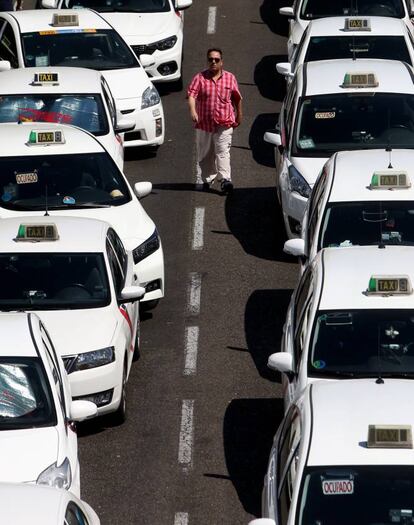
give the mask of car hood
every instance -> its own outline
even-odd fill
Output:
[[[109,346],[113,343],[115,330],[118,323],[113,313],[112,308],[106,307],[107,308],[54,311],[46,311],[36,312],[47,327],[50,336],[61,356],[66,356],[95,350]]]
[[[129,44],[148,43],[154,42],[162,38],[172,36],[176,30],[172,22],[174,19],[175,14],[171,12],[154,14],[150,13],[106,13],[99,13],[105,19],[126,39]]]
[[[17,482],[25,482],[36,481],[40,473],[58,460],[59,441],[56,427],[48,427],[42,428],[18,430],[0,431],[0,481]]]
[[[113,96],[116,100],[129,99],[136,99],[136,103],[135,105],[140,107],[142,95],[145,90],[152,85],[143,67],[141,67],[103,71],[101,72],[108,83]],[[122,107],[118,107],[118,109],[122,109]]]
[[[304,158],[298,157],[292,158],[292,163],[295,167],[305,179],[312,188],[322,168],[328,159],[326,158],[312,158],[308,157]]]

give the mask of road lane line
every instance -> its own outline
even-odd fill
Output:
[[[190,280],[189,284],[188,303],[187,307],[189,315],[195,316],[199,315],[200,311],[201,295],[201,274],[194,272],[189,273]]]
[[[204,230],[205,208],[203,207],[196,207],[194,211],[193,230],[192,250],[202,250],[204,243]]]
[[[194,404],[194,400],[183,400],[182,407],[181,423],[179,439],[178,461],[185,472],[191,469],[193,460],[193,422]]]
[[[198,342],[199,336],[199,326],[191,326],[186,328],[185,337],[185,360],[184,375],[191,375],[195,374],[197,365]]]
[[[208,8],[208,12],[207,33],[208,34],[215,34],[216,30],[216,23],[217,7],[213,6]]]
[[[175,514],[174,525],[188,525],[189,521],[188,520],[188,513],[180,512],[178,512]]]

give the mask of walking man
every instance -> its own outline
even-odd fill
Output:
[[[196,137],[197,161],[200,167],[204,183],[202,188],[207,189],[217,180],[221,182],[221,190],[226,193],[233,191],[233,185],[231,179],[230,152],[233,129],[241,125],[242,115],[242,99],[235,76],[231,73],[223,69],[222,51],[217,48],[212,48],[207,51],[208,68],[194,76],[187,90],[188,102],[192,121],[195,123]]]

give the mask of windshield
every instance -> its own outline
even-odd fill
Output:
[[[21,121],[61,123],[75,125],[92,133],[97,136],[107,134],[109,130],[108,122],[101,97],[100,95],[83,95],[37,94],[35,95],[0,95],[0,123],[15,122]]]
[[[96,153],[61,155],[45,155],[14,157],[0,157],[0,206],[7,209],[22,211],[40,210],[51,209],[58,209],[119,206],[131,201],[130,193],[123,176],[112,159],[106,152]]]
[[[17,254],[0,254],[0,310],[40,310],[53,309],[57,310],[95,308],[106,306],[110,301],[110,294],[104,256],[100,253],[21,253]]]
[[[57,420],[52,396],[46,374],[40,360],[36,358],[8,358],[2,357],[0,361],[0,430],[13,430],[56,425]]]
[[[382,16],[400,18],[404,18],[405,14],[402,0],[382,0],[379,2],[375,0],[303,0],[300,17],[309,20],[323,17],[336,16],[362,15],[367,16]]]
[[[294,147],[295,156],[327,157],[337,151],[376,148],[384,149],[389,146],[397,148],[414,148],[414,95],[405,94],[373,93],[367,93],[361,94],[353,92],[308,97],[302,99],[298,114]]]
[[[359,245],[387,244],[400,245],[414,245],[414,203],[410,201],[395,201],[391,202],[367,202],[333,203],[327,207],[322,223],[320,236],[319,249],[327,247]]]
[[[169,0],[68,0],[67,7],[70,8],[82,6],[88,8],[93,9],[99,12],[109,12],[114,11],[127,12],[150,13],[169,12],[171,8]]]
[[[307,62],[333,59],[362,58],[387,59],[404,61],[411,65],[412,64],[406,42],[403,36],[364,36],[324,37],[312,37],[309,42],[308,48],[303,62]]]
[[[341,376],[347,377],[352,376],[375,377],[382,375],[401,377],[407,376],[414,377],[414,310],[401,310],[397,309],[379,310],[364,309],[354,310],[318,311],[315,318],[310,345],[308,371],[310,376],[332,377]]]
[[[360,466],[345,466],[310,467],[305,468],[296,519],[296,525],[348,525],[352,524],[365,525],[407,525],[414,523],[414,506],[413,502],[414,484],[414,467],[403,465],[394,466],[388,465]]]
[[[114,30],[98,30],[58,29],[56,30],[28,33],[22,34],[22,42],[24,59],[26,67],[65,66],[82,67],[102,71],[107,70],[139,67],[139,63],[133,53]]]

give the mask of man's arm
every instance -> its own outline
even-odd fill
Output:
[[[237,127],[241,124],[243,115],[242,110],[242,100],[240,97],[239,100],[235,103],[236,117],[235,119],[236,121]]]
[[[188,98],[188,103],[190,111],[191,118],[193,122],[198,123],[198,115],[196,109],[196,100],[193,96],[189,95]]]

